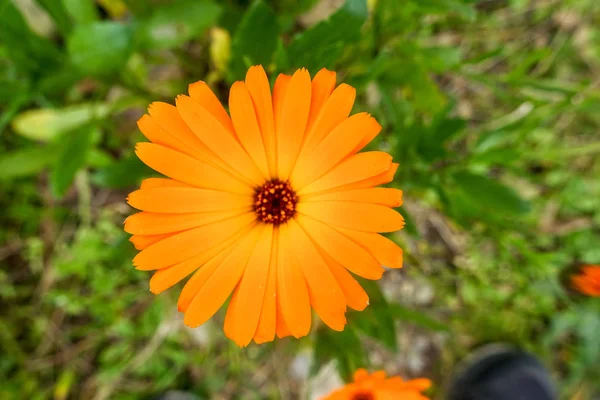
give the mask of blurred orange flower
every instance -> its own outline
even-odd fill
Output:
[[[402,249],[377,232],[393,232],[404,227],[403,217],[392,208],[402,204],[402,193],[399,189],[374,187],[391,181],[398,166],[389,154],[379,151],[358,153],[380,132],[381,126],[367,113],[350,114],[355,98],[355,89],[343,83],[336,87],[336,74],[323,68],[312,79],[306,69],[300,69],[291,76],[279,74],[272,93],[267,76],[262,66],[253,66],[247,73],[245,81],[234,82],[229,92],[229,115],[205,82],[190,84],[189,95],[177,96],[176,106],[156,101],[138,122],[139,128],[151,143],[138,143],[136,153],[143,162],[168,178],[150,178],[143,181],[140,189],[128,195],[128,203],[141,212],[126,218],[125,228],[139,252],[132,262],[138,270],[155,271],[150,281],[150,290],[157,295],[193,273],[180,294],[177,308],[185,314],[183,323],[195,328],[210,319],[231,295],[224,326],[225,334],[243,347],[252,340],[259,343],[290,335],[297,338],[307,335],[311,326],[311,308],[331,329],[344,330],[346,307],[362,311],[368,304],[368,296],[350,272],[368,279],[380,279],[385,267],[402,267]]]
[[[600,297],[600,266],[596,265],[588,265],[582,267],[579,274],[571,276],[571,282],[574,288],[579,292],[585,295],[597,297]]]
[[[365,369],[358,369],[354,374],[354,382],[350,383],[326,396],[321,400],[383,400],[387,399],[402,400],[428,400],[428,397],[420,394],[431,386],[430,380],[423,378],[406,381],[399,377],[386,378],[385,371],[377,371],[370,375]]]

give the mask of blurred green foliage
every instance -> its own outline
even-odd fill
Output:
[[[581,263],[600,263],[600,140],[599,129],[600,5],[596,0],[347,0],[333,11],[335,1],[297,0],[155,0],[0,0],[0,354],[0,399],[141,398],[172,388],[189,390],[205,398],[292,398],[301,392],[299,381],[286,372],[298,349],[310,349],[313,374],[331,360],[345,379],[358,367],[382,367],[381,355],[374,357],[373,342],[393,360],[407,353],[399,339],[407,332],[430,338],[444,337],[435,357],[426,359],[426,372],[441,386],[452,366],[476,345],[494,341],[514,342],[538,354],[552,370],[564,397],[589,396],[598,388],[600,308],[597,300],[582,298],[569,289],[568,276]],[[151,101],[171,101],[193,81],[206,79],[226,105],[227,87],[255,63],[264,64],[271,77],[305,66],[313,74],[323,67],[337,70],[339,79],[357,87],[356,111],[370,111],[385,127],[374,146],[390,151],[401,165],[394,183],[405,191],[407,228],[393,238],[405,248],[406,268],[387,272],[382,286],[364,281],[372,302],[365,312],[349,314],[349,324],[342,334],[318,327],[308,339],[237,349],[210,322],[205,330],[185,330],[176,315],[173,292],[154,297],[147,291],[147,274],[133,270],[130,261],[134,251],[120,225],[131,210],[123,203],[127,192],[152,172],[133,156],[134,143],[142,139],[134,123]],[[416,290],[432,287],[433,296],[424,302],[400,292],[398,278]]]

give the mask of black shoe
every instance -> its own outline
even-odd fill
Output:
[[[549,374],[539,361],[531,355],[513,347],[500,345],[489,345],[477,351],[465,360],[464,364],[454,376],[448,388],[447,400],[556,400],[557,396]]]

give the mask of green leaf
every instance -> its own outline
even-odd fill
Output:
[[[410,0],[417,4],[420,10],[426,13],[436,13],[445,14],[449,12],[458,14],[470,21],[474,21],[476,17],[476,12],[473,6],[462,0]]]
[[[397,350],[397,344],[395,323],[394,318],[391,312],[390,306],[377,283],[372,281],[361,280],[361,284],[369,296],[369,304],[367,308],[359,313],[352,315],[353,322],[362,332],[386,345],[393,350]]]
[[[333,331],[328,328],[319,329],[315,336],[313,359],[311,370],[312,375],[318,373],[319,369],[330,361],[335,359],[338,371],[344,380],[349,381],[356,369],[367,367],[367,358],[366,353],[358,336],[354,329],[348,325],[343,331],[339,332]]]
[[[105,104],[95,104],[86,103],[58,109],[49,109],[49,108],[30,110],[17,115],[12,122],[12,128],[18,134],[27,138],[44,142],[54,140],[57,136],[76,129],[96,119],[101,119],[107,116],[110,110],[109,106]]]
[[[46,146],[21,149],[16,151],[5,153],[0,156],[0,180],[7,180],[36,175],[40,173],[44,168],[54,162],[56,158],[56,149],[52,146]]]
[[[395,319],[409,322],[434,331],[449,331],[449,327],[445,324],[428,316],[424,311],[412,310],[394,302],[390,306],[390,311]]]
[[[359,41],[361,37],[361,29],[367,18],[368,12],[365,0],[347,0],[344,5],[326,20],[315,25],[302,33],[295,36],[288,49],[289,62],[292,68],[304,67],[314,73],[323,67],[332,68],[348,46]]]
[[[487,213],[504,214],[521,215],[529,211],[529,204],[524,200],[512,189],[494,180],[482,175],[478,175],[464,171],[460,171],[453,174],[453,179],[457,188],[471,203],[477,207],[477,214]]]
[[[64,0],[37,0],[37,3],[45,9],[54,21],[57,29],[63,36],[67,36],[71,30],[73,26],[70,16],[67,9],[65,7]]]
[[[77,172],[86,166],[86,162],[92,149],[95,139],[99,137],[100,133],[97,128],[84,128],[67,136],[60,144],[56,161],[50,175],[50,185],[52,193],[56,198],[62,198],[70,186]]]
[[[39,36],[31,31],[24,18],[10,0],[0,0],[0,43],[4,44],[7,54],[10,58],[21,71],[38,76],[52,73],[56,67],[62,63],[63,56],[53,42]]]
[[[123,0],[123,1],[127,8],[129,10],[137,17],[144,17],[150,15],[155,7],[148,7],[147,0]]]
[[[420,56],[428,70],[437,73],[442,73],[460,66],[461,60],[461,47],[447,47],[435,46],[437,47],[419,48]]]
[[[505,166],[511,163],[520,159],[522,155],[518,150],[510,148],[492,148],[482,152],[473,154],[470,158],[470,162],[474,163],[493,164],[497,164]]]
[[[247,70],[250,66],[260,64],[267,68],[271,62],[278,43],[279,29],[276,16],[272,9],[261,0],[258,0],[253,3],[244,16],[239,26],[236,31],[232,41],[232,50],[228,77],[230,81],[243,79]]]
[[[142,47],[149,49],[163,49],[177,47],[189,40],[199,36],[208,28],[216,23],[222,11],[222,7],[214,1],[208,0],[181,0],[153,8],[151,15],[146,19],[142,20],[136,33],[136,37]]]
[[[116,188],[120,189],[131,188],[139,184],[142,179],[149,176],[154,175],[153,171],[139,160],[136,155],[133,155],[122,159],[104,168],[99,169],[92,177],[92,182],[99,186],[111,188]]]
[[[449,140],[463,130],[466,126],[466,121],[458,118],[452,118],[447,116],[447,112],[442,112],[430,127],[426,127],[422,126],[421,134],[419,135],[420,139],[418,145],[418,151],[423,159],[430,163],[446,156],[447,152],[446,148],[444,147]]]
[[[400,89],[401,99],[396,99],[390,96],[391,105],[399,101],[406,101],[414,109],[428,115],[433,115],[442,113],[447,105],[447,99],[433,79],[425,61],[416,53],[415,46],[403,45],[396,48],[402,54],[393,54],[389,52],[381,52],[372,63],[367,74],[371,80],[376,80],[384,91],[395,93]],[[410,115],[414,113],[411,109]]]
[[[101,21],[76,27],[68,39],[67,46],[71,63],[84,74],[99,77],[106,77],[120,72],[124,67],[133,51],[133,33],[130,27],[119,22]]]
[[[62,0],[63,3],[69,14],[76,23],[80,24],[84,24],[91,23],[98,20],[98,14],[93,0]]]

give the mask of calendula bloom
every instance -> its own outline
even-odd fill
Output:
[[[429,398],[420,393],[431,387],[431,382],[424,378],[405,381],[400,377],[396,377],[386,378],[385,371],[377,371],[370,375],[365,369],[358,369],[354,374],[354,381],[322,398],[321,400],[426,400]]]
[[[272,91],[262,66],[249,68],[245,80],[233,83],[229,97],[229,115],[205,82],[190,84],[189,94],[176,97],[175,106],[158,102],[149,105],[149,113],[138,121],[139,128],[151,142],[137,144],[136,153],[143,162],[168,178],[148,178],[127,199],[131,206],[142,211],[126,219],[125,228],[139,252],[132,262],[138,270],[156,271],[150,281],[150,290],[157,295],[192,274],[182,290],[177,304],[187,326],[196,327],[210,319],[231,295],[224,324],[225,334],[243,347],[252,340],[259,343],[290,335],[297,338],[307,335],[311,326],[311,308],[331,329],[344,330],[346,307],[361,311],[368,305],[368,297],[351,273],[369,279],[380,279],[384,267],[401,268],[403,251],[378,232],[393,232],[404,227],[403,217],[391,208],[401,205],[403,193],[398,189],[374,187],[390,182],[398,166],[389,154],[379,151],[359,152],[380,132],[381,126],[367,113],[350,114],[355,97],[355,89],[345,83],[335,87],[336,74],[323,68],[312,80],[307,70],[301,68],[291,76],[279,74]]]
[[[588,265],[582,267],[580,273],[571,277],[571,282],[574,288],[579,292],[585,295],[589,296],[600,297],[600,266],[596,265]]]

